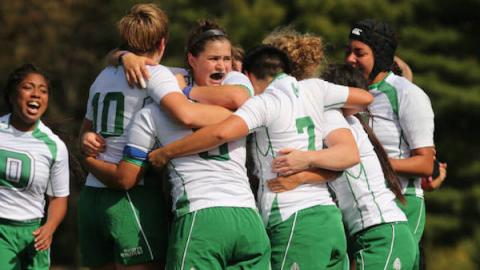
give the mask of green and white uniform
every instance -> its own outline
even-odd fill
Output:
[[[433,136],[434,128],[434,115],[429,98],[421,89],[406,79],[390,72],[383,81],[369,86],[370,93],[374,94],[374,101],[369,107],[373,117],[370,120],[370,125],[390,158],[401,159],[410,157],[412,149],[434,146]],[[419,242],[423,233],[425,222],[425,207],[424,203],[420,177],[407,177],[399,175],[402,184],[403,192],[407,201],[407,206],[400,205],[407,216],[409,226],[413,234],[416,241]]]
[[[79,215],[80,249],[83,264],[90,267],[98,267],[108,263],[114,262],[126,265],[140,264],[165,259],[166,239],[166,217],[160,188],[144,187],[144,179],[131,191],[120,191],[107,188],[104,184],[93,175],[89,174],[86,181],[86,187],[82,190],[79,201]],[[147,83],[147,89],[131,89],[126,82],[123,67],[107,67],[99,75],[91,86],[85,119],[92,121],[94,130],[105,138],[106,144],[106,150],[97,157],[108,162],[117,163],[121,160],[126,140],[126,131],[131,124],[134,114],[147,104],[153,101],[159,106],[160,100],[166,95],[173,92],[181,92],[174,76],[166,67],[159,65],[147,68],[152,76]]]
[[[326,184],[310,184],[302,185],[293,190],[281,193],[274,193],[267,188],[267,181],[278,176],[272,172],[271,163],[279,150],[287,147],[302,150],[310,150],[321,149],[322,141],[321,116],[316,111],[322,112],[324,108],[318,108],[315,103],[324,104],[324,94],[315,92],[317,86],[312,87],[313,95],[319,95],[321,99],[308,97],[305,93],[310,90],[304,88],[292,77],[282,73],[274,79],[263,93],[249,100],[234,113],[243,119],[251,131],[255,133],[255,142],[254,159],[260,181],[260,185],[258,197],[261,213],[268,230],[272,247],[272,269],[279,269],[328,269],[343,269],[346,257],[346,242],[340,212],[333,202]],[[346,87],[326,83],[334,91],[349,91]]]
[[[16,129],[10,124],[10,114],[0,117],[0,249],[0,269],[49,269],[49,251],[37,252],[34,247],[34,239],[32,232],[40,226],[40,221],[44,217],[45,195],[56,197],[65,197],[69,195],[69,173],[68,152],[64,143],[47,127],[41,121],[37,122],[33,131],[24,132]]]
[[[245,164],[246,160],[245,139],[242,139],[224,144],[214,149],[201,153],[173,159],[168,165],[172,187],[173,209],[175,216],[170,241],[167,262],[167,269],[220,269],[240,267],[244,269],[268,269],[270,253],[267,235],[256,209],[254,198],[247,179]],[[148,105],[137,114],[129,131],[124,160],[142,166],[147,162],[147,154],[157,145],[164,145],[180,139],[192,133],[194,131],[177,123],[168,113],[158,106]]]
[[[325,112],[326,123],[326,133],[331,125],[334,129],[340,124],[347,122],[354,137],[359,150],[361,161],[360,163],[344,171],[342,175],[335,180],[328,183],[338,202],[338,205],[342,212],[343,220],[349,234],[350,239],[349,243],[355,243],[349,249],[355,258],[357,269],[395,269],[399,265],[406,269],[410,269],[413,265],[415,258],[415,250],[416,244],[407,225],[407,220],[405,215],[395,202],[395,195],[389,190],[378,158],[370,141],[359,120],[352,116],[344,118],[340,110],[329,110]]]

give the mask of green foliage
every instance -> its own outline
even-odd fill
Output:
[[[431,98],[436,117],[436,141],[439,159],[448,162],[448,178],[441,190],[426,194],[428,218],[425,236],[428,260],[431,269],[480,269],[480,261],[477,255],[480,248],[480,186],[477,179],[480,175],[480,149],[476,127],[480,114],[480,65],[478,55],[478,45],[480,41],[480,28],[477,20],[480,0],[413,0],[409,1],[391,0],[299,0],[295,1],[279,0],[228,0],[224,1],[190,0],[164,0],[155,2],[166,11],[170,19],[170,37],[164,61],[165,65],[182,66],[184,57],[184,45],[190,29],[199,18],[215,18],[226,29],[234,43],[247,49],[261,42],[263,37],[278,26],[292,25],[300,31],[321,35],[327,47],[326,54],[330,61],[343,62],[344,49],[351,23],[369,17],[387,21],[397,28],[399,42],[398,54],[410,65],[414,73],[414,80]],[[50,102],[49,117],[64,123],[63,129],[74,136],[77,132],[84,113],[88,90],[95,77],[105,64],[105,55],[118,44],[115,22],[137,1],[129,0],[81,1],[30,0],[26,1],[0,1],[0,80],[4,82],[7,75],[13,68],[24,62],[33,62],[46,69],[53,75],[54,89]],[[82,179],[73,179],[69,216],[57,233],[53,253],[54,263],[75,264],[79,261],[75,248],[76,200]]]

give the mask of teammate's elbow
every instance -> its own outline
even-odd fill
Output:
[[[245,91],[237,91],[233,97],[232,100],[231,105],[230,103],[231,108],[228,109],[234,109],[234,110],[242,106],[249,98],[249,94]]]

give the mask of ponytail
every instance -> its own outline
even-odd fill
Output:
[[[394,171],[389,162],[388,157],[383,147],[375,135],[373,131],[368,125],[364,119],[360,114],[354,114],[359,120],[368,137],[374,148],[374,150],[380,162],[381,166],[384,176],[387,181],[387,185],[389,189],[393,192],[398,200],[403,204],[406,202],[404,196],[401,191],[401,186],[400,181],[397,175]],[[370,115],[369,111],[366,112]]]

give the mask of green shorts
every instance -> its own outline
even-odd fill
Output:
[[[351,249],[355,260],[357,270],[369,269],[376,270],[389,270],[412,269],[415,260],[417,244],[414,240],[406,221],[399,223],[389,223],[373,226],[355,234],[354,239],[351,241],[352,245]]]
[[[118,263],[124,265],[132,265],[165,261],[167,241],[167,224],[166,211],[160,189],[137,186],[128,191],[120,191],[104,188],[96,188],[87,186],[82,189],[78,203],[80,251],[82,265],[90,267],[99,267],[109,263]]]
[[[270,248],[267,235],[259,214],[254,209],[235,207],[213,207],[192,212],[174,219],[169,245],[166,269],[187,270],[245,269],[268,270],[270,265]]]
[[[50,265],[50,250],[40,251],[36,251],[34,247],[34,237],[32,234],[33,231],[40,227],[40,219],[29,221],[14,221],[0,218],[0,269],[5,270],[35,269],[44,270],[42,269],[48,270]]]
[[[414,268],[412,269],[419,269],[420,258],[420,254],[418,245],[422,237],[425,225],[426,213],[424,199],[413,195],[405,195],[406,204],[404,205],[397,201],[397,205],[400,207],[407,217],[408,221],[408,225],[415,241],[416,241],[417,245],[416,249],[417,253]]]
[[[272,249],[272,269],[335,269],[348,269],[349,265],[348,258],[346,255],[346,239],[340,210],[335,206],[316,206],[304,209],[299,211],[283,222],[268,228]]]

